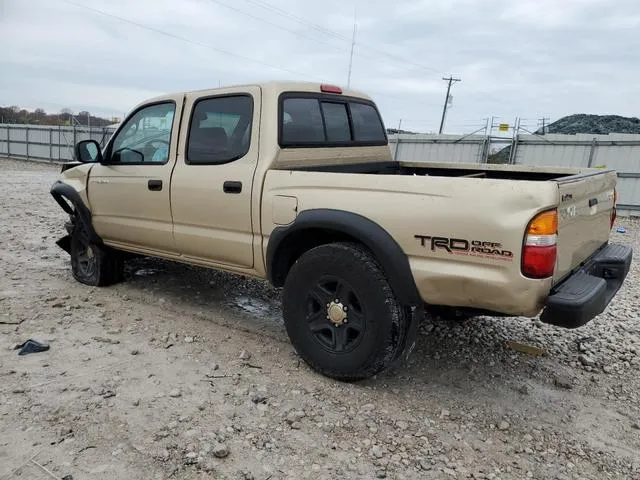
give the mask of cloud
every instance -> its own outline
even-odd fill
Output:
[[[378,103],[386,122],[424,131],[438,129],[445,89],[442,77],[451,74],[464,80],[453,87],[454,104],[447,118],[448,125],[461,131],[483,123],[485,117],[557,117],[576,112],[637,115],[639,91],[637,55],[640,48],[640,3],[635,0],[446,0],[366,0],[309,2],[298,0],[115,0],[0,0],[0,103],[59,110],[64,107],[120,116],[144,98],[165,92],[197,89],[274,79],[298,79],[346,84],[354,16],[359,19],[351,85],[370,94]]]

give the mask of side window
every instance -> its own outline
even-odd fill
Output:
[[[113,140],[111,147],[110,162],[122,164],[162,164],[168,162],[173,120],[175,113],[175,103],[167,103],[157,104],[142,108],[129,118]]]
[[[350,106],[353,124],[354,138],[355,142],[385,142],[386,138],[385,131],[379,115],[374,107],[371,105],[363,103],[351,102]]]
[[[346,104],[342,103],[338,103],[322,102],[322,109],[324,117],[326,129],[326,140],[329,142],[347,142],[351,140],[351,133],[347,111]]]
[[[247,95],[237,95],[239,96],[218,97],[201,99],[196,102],[193,109],[189,130],[186,158],[187,164],[221,164],[236,160],[246,155],[250,147],[253,110],[253,99]]]
[[[317,99],[309,98],[288,98],[283,101],[283,111],[282,140],[283,144],[310,144],[325,142],[323,121],[319,103]]]

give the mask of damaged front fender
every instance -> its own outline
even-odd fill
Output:
[[[102,240],[95,231],[93,227],[91,213],[83,201],[78,191],[68,184],[58,180],[52,186],[50,192],[53,197],[65,212],[71,216],[73,222],[82,222],[82,225],[88,229],[90,242],[100,245],[102,244]],[[70,254],[70,239],[69,234],[56,242],[55,243]],[[68,234],[72,232],[69,223],[67,227]]]

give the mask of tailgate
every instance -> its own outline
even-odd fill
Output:
[[[559,192],[557,256],[556,270],[553,279],[555,284],[581,264],[604,244],[608,242],[614,205],[614,191],[616,184],[616,171],[589,171],[589,172],[557,180]]]

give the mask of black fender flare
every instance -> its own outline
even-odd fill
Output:
[[[275,277],[278,258],[288,236],[306,230],[324,230],[355,239],[367,247],[380,264],[388,279],[394,293],[406,310],[408,323],[406,330],[400,339],[400,348],[397,360],[407,362],[415,347],[420,323],[424,314],[424,303],[417,289],[407,256],[392,236],[382,227],[370,219],[355,213],[334,209],[314,209],[301,212],[291,225],[276,227],[271,234],[267,245],[266,260],[267,277],[272,284],[277,285]]]
[[[380,264],[388,279],[395,294],[402,304],[408,307],[413,306],[422,306],[423,303],[414,280],[407,256],[392,236],[382,227],[370,219],[358,214],[346,211],[334,209],[314,209],[301,212],[291,225],[276,227],[270,235],[266,255],[266,266],[268,279],[275,284],[274,271],[276,259],[282,244],[288,236],[294,233],[309,229],[332,231],[356,239],[370,250]]]
[[[71,186],[59,180],[51,186],[50,192],[53,197],[60,206],[67,214],[77,216],[84,226],[88,229],[91,241],[101,246],[102,240],[93,228],[91,211],[85,204],[76,190]],[[74,206],[71,208],[70,202]]]

